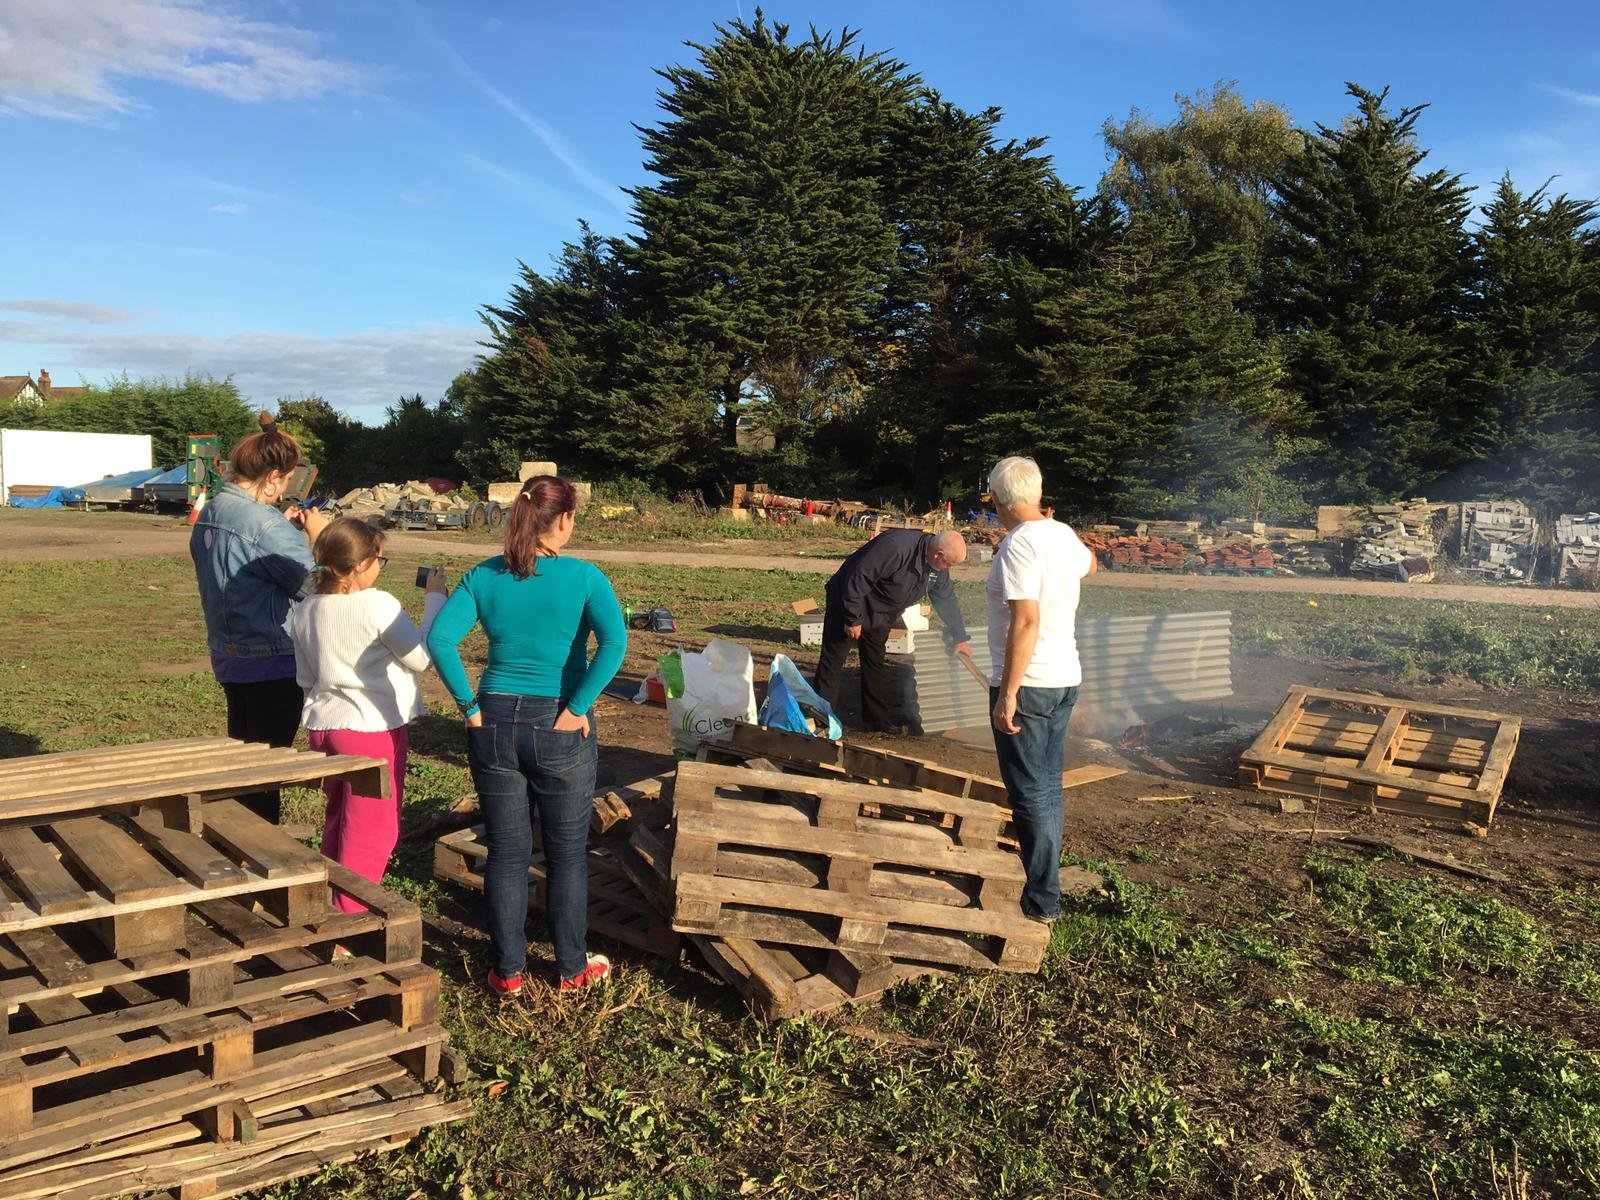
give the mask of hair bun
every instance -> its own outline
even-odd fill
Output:
[[[272,413],[264,409],[258,413],[258,422],[263,431],[270,431],[275,429],[275,419]]]

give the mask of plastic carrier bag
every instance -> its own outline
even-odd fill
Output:
[[[658,671],[665,687],[667,715],[674,754],[691,757],[701,742],[728,740],[733,723],[756,720],[753,659],[749,649],[735,642],[713,638],[702,652],[671,650],[658,659]]]
[[[772,728],[836,740],[842,737],[842,726],[828,703],[812,688],[792,661],[780,652],[772,660],[767,695],[759,714],[760,724]],[[814,728],[812,718],[817,722]]]

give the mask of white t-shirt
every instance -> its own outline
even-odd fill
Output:
[[[424,593],[424,622],[419,630],[395,596],[374,587],[346,594],[315,594],[298,603],[290,621],[295,648],[297,682],[307,692],[301,724],[308,730],[340,729],[361,732],[379,732],[399,728],[425,713],[417,676],[431,665],[423,638],[447,597],[437,593]]]
[[[1047,688],[1077,687],[1083,681],[1075,637],[1075,623],[1081,580],[1091,571],[1092,555],[1069,526],[1049,518],[1024,522],[1009,530],[994,555],[987,581],[988,639],[992,666],[991,685],[999,688],[1004,670],[1005,650],[1011,617],[1010,600],[1035,600],[1039,602],[1040,624],[1034,652],[1020,686]]]

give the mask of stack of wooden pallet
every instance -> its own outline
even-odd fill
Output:
[[[0,787],[0,1128],[0,1194],[9,1200],[65,1194],[83,1200],[166,1188],[183,1197],[235,1195],[405,1142],[425,1127],[466,1115],[467,1102],[449,1101],[431,1084],[462,1075],[438,1022],[439,976],[422,965],[419,909],[326,860],[231,798],[267,786],[336,776],[381,786],[384,768],[374,760],[324,757],[215,739],[192,740],[9,760]],[[330,885],[362,902],[367,911],[347,914],[330,905]]]
[[[729,742],[703,747],[699,761],[680,763],[668,776],[597,797],[591,849],[590,918],[594,930],[650,952],[676,955],[681,934],[758,1015],[775,1020],[871,999],[897,983],[952,966],[1023,971],[1038,970],[1048,942],[1048,928],[1023,916],[1019,903],[1024,877],[1001,784],[892,753],[738,724]],[[435,862],[439,876],[481,887],[482,834],[471,829],[439,839]],[[536,906],[540,897],[537,865],[530,883]]]

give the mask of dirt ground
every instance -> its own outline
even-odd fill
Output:
[[[67,561],[186,554],[188,529],[181,518],[135,513],[0,509],[0,559],[19,561]],[[1090,586],[1144,589],[1290,593],[1312,595],[1406,596],[1412,598],[1600,610],[1600,593],[1539,587],[1440,583],[1411,585],[1339,578],[1169,575],[1156,573],[1100,571],[1090,579]],[[778,553],[768,548],[782,543],[744,542],[686,543],[663,549],[658,542],[647,547],[583,546],[581,524],[573,551],[596,562],[720,567],[830,574],[847,546],[799,544],[807,553]],[[390,533],[387,544],[395,551],[473,559],[485,557],[494,543],[453,533]],[[956,578],[980,580],[988,568],[971,562],[955,571]]]

